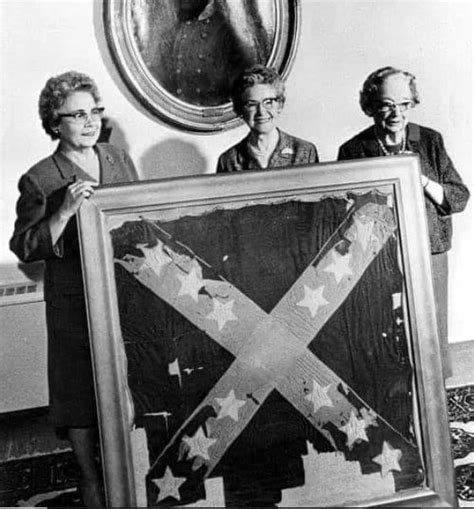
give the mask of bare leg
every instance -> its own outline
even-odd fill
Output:
[[[81,490],[83,501],[86,507],[93,508],[103,507],[101,500],[101,484],[94,457],[94,450],[96,434],[95,428],[69,428],[68,432],[68,436],[72,444],[73,448],[81,473]]]

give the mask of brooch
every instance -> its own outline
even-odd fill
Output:
[[[106,159],[108,163],[112,165],[114,164],[114,160],[112,156],[108,154],[107,156],[106,154]]]
[[[295,152],[290,147],[286,147],[282,149],[281,154],[284,155],[291,155]]]

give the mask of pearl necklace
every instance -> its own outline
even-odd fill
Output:
[[[402,141],[401,147],[399,151],[395,153],[390,153],[385,146],[385,145],[376,134],[376,139],[381,150],[384,156],[396,155],[405,153],[406,147],[406,139],[405,135],[403,136]]]

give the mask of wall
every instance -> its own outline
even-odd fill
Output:
[[[365,2],[357,0],[301,0],[302,21],[300,46],[288,83],[288,100],[281,122],[282,129],[317,143],[322,161],[335,159],[339,145],[370,123],[357,106],[357,97],[361,84],[370,71],[388,64],[402,67],[417,74],[423,103],[413,112],[413,121],[439,129],[444,135],[449,153],[466,182],[472,190],[472,8],[470,2],[381,0]],[[137,164],[143,178],[213,172],[218,154],[245,134],[245,127],[211,135],[188,134],[152,118],[134,99],[122,83],[111,62],[102,30],[101,1],[85,0],[65,1],[1,0],[1,56],[0,65],[1,87],[1,137],[0,228],[2,235],[0,246],[0,264],[14,266],[16,261],[7,244],[14,220],[14,206],[17,196],[16,184],[20,175],[34,163],[55,149],[42,130],[37,115],[37,97],[48,76],[70,69],[80,70],[94,77],[100,87],[107,110],[115,126],[111,141],[127,148]],[[473,322],[469,290],[473,275],[471,256],[474,246],[472,223],[474,209],[470,203],[468,210],[455,218],[455,239],[451,254],[450,305],[450,342],[473,339]]]

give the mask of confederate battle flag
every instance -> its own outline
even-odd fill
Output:
[[[209,481],[220,479],[225,506],[336,505],[394,493],[424,484],[422,457],[416,440],[412,402],[413,377],[406,319],[403,312],[404,279],[398,260],[399,237],[391,196],[376,191],[358,195],[348,193],[326,197],[229,206],[171,219],[151,217],[125,222],[112,231],[120,320],[127,358],[128,380],[135,411],[135,426],[145,429],[150,466],[145,479],[148,506],[192,504],[209,499]]]

